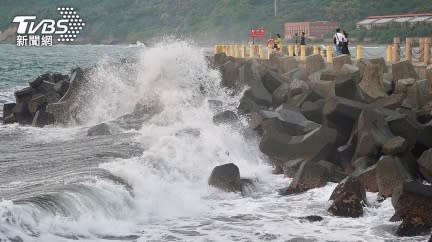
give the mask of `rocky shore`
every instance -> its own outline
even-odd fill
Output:
[[[223,79],[221,85],[238,92],[244,90],[237,113],[248,118],[250,128],[254,130],[261,136],[260,149],[273,162],[274,172],[293,178],[292,182],[280,190],[281,195],[288,196],[322,186],[329,182],[339,183],[328,199],[332,202],[327,211],[335,216],[356,218],[363,215],[364,207],[368,206],[365,191],[377,192],[377,200],[391,199],[395,212],[391,220],[400,224],[396,232],[399,236],[423,235],[429,233],[432,226],[432,92],[432,65],[425,69],[427,73],[418,73],[410,62],[404,60],[387,66],[383,58],[363,59],[355,63],[346,55],[335,57],[332,65],[327,65],[320,55],[307,56],[305,62],[299,62],[295,58],[273,53],[269,60],[244,60],[227,57],[222,53],[214,55],[214,65],[220,69]],[[224,190],[231,190],[225,187],[227,183],[220,182]],[[210,184],[214,185],[211,175]]]
[[[355,64],[348,55],[335,57],[332,65],[327,65],[320,55],[307,56],[305,62],[273,52],[269,60],[250,59],[246,60],[229,57],[222,53],[209,58],[212,65],[220,70],[222,77],[221,86],[243,96],[237,109],[216,113],[213,119],[215,124],[228,123],[239,125],[239,116],[247,118],[249,127],[260,136],[260,150],[273,162],[274,172],[294,179],[279,191],[282,196],[290,196],[315,188],[324,186],[329,182],[339,183],[332,193],[328,195],[331,202],[328,212],[336,216],[356,218],[362,216],[369,203],[366,198],[366,191],[377,193],[377,200],[391,199],[395,212],[391,220],[400,224],[396,232],[400,237],[429,234],[432,223],[432,66],[427,67],[426,73],[418,73],[411,63],[405,60],[388,66],[382,58],[362,59]],[[29,82],[29,87],[15,92],[16,102],[5,104],[3,108],[3,123],[8,124],[16,122],[21,124],[41,127],[52,124],[64,125],[80,123],[79,109],[86,104],[77,95],[86,87],[88,70],[77,68],[68,75],[46,73]],[[239,168],[231,163],[214,168],[208,183],[228,192],[240,192],[245,195],[248,190],[254,189],[252,180],[241,178]],[[90,129],[88,135],[110,135],[110,125],[101,124]],[[139,118],[152,111],[149,107],[137,105],[135,112],[128,115]],[[217,102],[209,104],[217,107]]]

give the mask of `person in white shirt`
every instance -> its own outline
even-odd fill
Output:
[[[338,29],[337,27],[336,32],[333,38],[335,46],[335,55],[341,55],[342,53],[342,49],[343,43],[347,41],[344,35],[341,32],[339,27]]]

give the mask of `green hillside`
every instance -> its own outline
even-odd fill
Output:
[[[213,42],[232,40],[242,40],[247,39],[248,29],[252,27],[264,27],[270,32],[274,33],[278,32],[283,33],[283,23],[287,21],[299,21],[328,20],[340,22],[343,28],[353,31],[356,22],[370,15],[392,14],[410,12],[432,12],[432,2],[428,0],[298,0],[278,0],[278,13],[276,18],[274,15],[273,0],[130,0],[72,0],[61,1],[53,0],[30,0],[26,1],[6,0],[0,0],[0,30],[10,27],[13,16],[27,14],[36,15],[45,18],[56,16],[56,7],[63,6],[70,6],[75,8],[87,24],[80,37],[82,42],[103,43],[146,41],[163,36],[173,36]],[[360,33],[354,30],[354,34],[368,37],[368,33]],[[388,37],[380,37],[383,42]]]

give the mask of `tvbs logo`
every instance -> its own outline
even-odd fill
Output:
[[[48,19],[44,19],[37,21],[37,16],[15,16],[13,20],[14,23],[18,23],[17,34],[17,46],[52,46],[53,42],[53,36],[56,36],[58,42],[71,42],[75,41],[78,35],[85,25],[82,19],[73,8],[67,7],[60,7],[56,9],[61,14],[62,18],[58,20]]]

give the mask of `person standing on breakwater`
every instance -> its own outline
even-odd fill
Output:
[[[342,48],[341,50],[342,54],[350,55],[350,52],[348,47],[349,45],[349,41],[348,34],[344,29],[343,31],[343,35],[345,38],[344,42],[343,43]]]
[[[342,53],[342,48],[343,44],[346,40],[343,34],[341,32],[339,27],[338,29],[337,27],[336,32],[333,38],[333,39],[335,46],[335,56],[343,54]]]
[[[280,34],[277,34],[276,36],[275,45],[274,43],[274,48],[278,51],[280,51],[281,43],[281,38]]]
[[[300,41],[300,45],[306,45],[305,40],[305,32],[302,32],[301,38]]]

